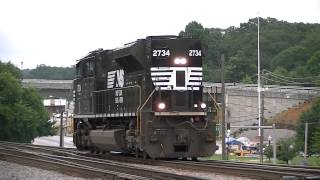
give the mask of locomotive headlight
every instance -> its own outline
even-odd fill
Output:
[[[174,64],[181,65],[185,65],[187,63],[187,59],[183,57],[178,57],[174,59]]]
[[[165,103],[161,102],[158,104],[158,108],[161,110],[165,109],[166,106]]]
[[[206,107],[206,104],[205,103],[201,103],[200,107],[203,109],[207,108]]]
[[[198,104],[194,104],[194,108],[197,108],[198,106]]]

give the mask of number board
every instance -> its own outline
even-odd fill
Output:
[[[154,49],[152,52],[152,56],[155,57],[169,57],[170,55],[170,50],[168,49]]]
[[[193,49],[189,50],[189,56],[192,57],[202,56],[202,54],[201,50],[198,50]]]

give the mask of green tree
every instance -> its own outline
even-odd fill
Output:
[[[195,38],[202,40],[203,40],[205,35],[204,31],[205,31],[204,27],[199,23],[195,21],[190,22],[187,26],[186,24],[185,31],[182,31],[178,34],[181,36]]]
[[[297,67],[302,66],[305,64],[309,56],[307,49],[303,47],[299,46],[295,46],[293,47],[289,47],[289,48],[282,51],[272,59],[273,67],[277,67],[279,66],[284,68],[288,70],[292,70]]]
[[[204,72],[204,80],[209,81],[220,81],[219,74],[220,55],[224,52],[226,59],[225,68],[226,66],[227,81],[236,82],[246,80],[246,76],[255,77],[256,73],[257,45],[257,17],[244,23],[240,23],[240,27],[230,27],[226,29],[212,28],[208,28],[199,23],[194,21],[189,23],[184,31],[179,32],[181,36],[191,37],[201,39],[208,49],[204,61],[206,68]],[[295,77],[318,76],[319,71],[317,67],[312,65],[306,66],[307,62],[315,55],[315,52],[320,50],[320,24],[289,23],[272,18],[260,18],[260,47],[261,69],[267,69],[273,72],[279,68],[287,71],[287,75]],[[255,81],[256,77],[251,80]]]
[[[319,129],[320,121],[320,98],[313,103],[313,104],[310,110],[307,111],[303,113],[302,114],[299,121],[296,132],[297,132],[296,137],[296,143],[298,148],[299,146],[298,150],[303,151],[304,146],[305,130],[305,123],[311,123],[308,127],[308,137],[307,141],[308,147],[308,153],[309,155],[320,152],[315,148],[313,147],[319,147],[319,141],[317,141],[319,137],[319,133],[320,127]]]
[[[306,32],[306,34],[305,37],[302,43],[303,46],[307,48],[310,54],[312,54],[320,49],[320,33],[319,35],[320,28],[318,24],[316,27],[312,28],[311,27],[307,34]]]
[[[320,50],[319,50],[315,52],[310,59],[309,61],[308,59],[307,66],[308,70],[314,75],[316,75],[314,76],[320,75]]]
[[[311,146],[311,151],[317,154],[320,154],[320,127],[317,127],[316,130],[311,138],[312,145]]]
[[[279,148],[277,152],[277,157],[278,159],[286,162],[287,165],[289,161],[290,160],[296,156],[297,154],[297,152],[294,143],[293,139],[280,139],[277,144],[278,148]]]
[[[256,71],[256,65],[252,63],[251,64],[251,59],[246,58],[245,55],[241,54],[237,54],[237,55],[230,57],[229,61],[226,67],[227,71],[227,73],[226,75],[228,79],[232,79],[234,81],[239,82],[244,79],[246,78],[250,78],[250,76],[254,76],[254,75]],[[250,82],[250,79],[246,79],[249,80]]]
[[[222,43],[223,37],[223,30],[218,28],[205,28],[199,23],[195,21],[193,21],[186,25],[185,30],[180,32],[179,35],[185,37],[190,37],[195,38],[201,40],[203,44],[203,48],[205,52],[204,55],[204,59],[203,63],[206,69],[204,71],[204,80],[209,81],[215,81],[220,79],[220,76],[218,72],[217,72],[220,67],[219,66],[219,60],[224,48],[224,43]]]
[[[10,73],[13,76],[18,79],[21,79],[22,78],[22,74],[20,70],[12,64],[10,62],[8,63],[1,63],[1,59],[0,62],[0,72],[6,72]]]
[[[270,162],[271,157],[273,157],[273,146],[271,145],[269,145],[265,147],[264,154],[268,159]]]
[[[43,105],[41,97],[34,89],[22,88],[21,82],[18,78],[16,68],[9,64],[1,63],[0,61],[0,67],[5,67],[1,69],[0,76],[0,140],[12,141],[21,142],[29,142],[38,136],[47,135],[53,134],[54,130],[52,127],[52,123],[48,121],[48,115]]]

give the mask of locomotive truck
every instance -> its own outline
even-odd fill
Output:
[[[202,82],[203,75],[202,68],[202,61],[205,50],[200,40],[175,36],[149,36],[144,39],[139,39],[134,42],[126,44],[122,47],[109,50],[99,49],[91,52],[86,56],[78,61],[76,65],[76,77],[74,81],[74,98],[75,102],[74,119],[74,145],[81,150],[90,150],[96,152],[114,151],[135,154],[139,156],[155,158],[195,158],[203,156],[208,156],[214,153],[216,149],[216,135],[217,109],[215,105],[215,97],[209,93],[204,93],[204,88]]]

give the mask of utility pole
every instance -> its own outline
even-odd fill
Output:
[[[264,82],[262,77],[261,82],[261,86],[260,90],[261,98],[261,111],[260,109],[261,115],[260,122],[260,126],[263,126],[264,124]],[[259,136],[260,140],[260,163],[263,163],[263,149],[264,133],[264,128],[261,128],[260,131],[260,138]],[[263,71],[262,74],[263,76]]]
[[[273,132],[273,164],[276,164],[276,158],[277,160],[276,155],[276,136],[275,129],[275,125],[274,122],[272,127],[274,128],[272,128],[273,130],[272,134]]]
[[[221,127],[222,139],[222,160],[226,160],[226,150],[225,137],[226,133],[225,124],[225,106],[226,108],[225,101],[225,89],[224,72],[224,63],[225,59],[224,58],[224,54],[222,54],[221,57],[221,76],[222,90],[221,88],[222,96],[222,114]]]
[[[262,125],[262,119],[261,104],[262,106],[261,99],[261,87],[260,62],[260,35],[259,37],[260,31],[260,25],[259,18],[260,20],[259,13],[258,14],[257,21],[258,19],[257,28],[257,59],[258,77],[258,85],[257,89],[258,95],[258,111],[259,127],[263,126]],[[259,128],[258,131],[258,135],[260,138],[260,163],[263,163],[263,148],[262,150],[263,139],[262,128]]]
[[[308,123],[305,123],[305,142],[304,146],[305,144],[304,149],[304,159],[306,163],[307,161],[306,162],[307,158],[307,147],[308,133]]]
[[[64,141],[63,126],[63,111],[61,112],[60,123],[60,145],[58,146],[63,147],[64,145]]]

